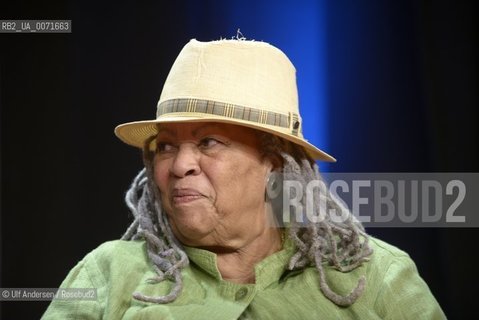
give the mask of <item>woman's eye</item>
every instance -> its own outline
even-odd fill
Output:
[[[206,148],[210,148],[220,143],[219,141],[213,138],[205,138],[201,140],[199,144],[199,147]]]
[[[174,146],[172,144],[163,142],[159,142],[157,145],[157,152],[161,152],[159,153],[165,152],[169,152],[173,150],[174,148]]]

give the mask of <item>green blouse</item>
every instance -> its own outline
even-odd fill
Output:
[[[339,307],[326,298],[320,291],[317,270],[313,267],[297,271],[285,270],[290,258],[294,252],[292,241],[286,241],[284,249],[268,257],[255,266],[256,284],[236,284],[223,280],[218,270],[215,253],[195,248],[185,248],[190,260],[190,265],[182,271],[184,285],[181,294],[174,302],[162,305],[138,301],[132,298],[132,293],[137,291],[150,296],[166,295],[173,284],[168,280],[151,285],[146,279],[156,275],[147,257],[145,241],[124,241],[118,240],[105,243],[90,253],[72,269],[61,285],[62,288],[97,288],[97,300],[53,300],[41,319],[216,319],[365,319],[446,319],[444,314],[426,284],[419,275],[413,262],[406,253],[378,239],[371,238],[370,243],[374,251],[369,262],[348,273],[342,273],[329,267],[325,267],[326,280],[336,293],[347,294],[355,287],[361,275],[366,275],[366,289],[357,301],[350,307]]]

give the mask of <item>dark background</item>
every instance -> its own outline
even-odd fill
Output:
[[[133,177],[141,167],[140,152],[121,143],[113,136],[113,128],[120,123],[153,117],[157,100],[168,71],[179,51],[189,39],[208,40],[234,36],[239,26],[247,38],[264,39],[281,48],[280,36],[263,33],[268,14],[267,6],[256,7],[254,1],[181,1],[172,2],[107,4],[66,1],[61,4],[28,3],[21,1],[0,3],[0,19],[72,19],[73,34],[0,34],[1,206],[1,287],[57,287],[70,269],[87,253],[105,241],[119,238],[131,220],[123,201],[123,195]],[[328,170],[345,172],[478,172],[478,99],[477,88],[478,26],[475,2],[439,1],[322,1],[326,40],[326,92],[328,99],[328,152],[340,160]],[[370,229],[369,232],[407,251],[416,262],[418,269],[450,319],[462,319],[473,316],[477,301],[477,229]],[[1,319],[37,319],[48,305],[42,302],[4,302],[0,304]],[[230,11],[243,12],[241,25],[232,25]],[[253,10],[256,19],[246,19]]]

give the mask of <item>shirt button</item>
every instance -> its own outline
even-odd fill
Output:
[[[235,296],[235,300],[240,300],[244,298],[247,294],[248,293],[248,289],[243,287],[244,288],[239,289],[236,293]]]

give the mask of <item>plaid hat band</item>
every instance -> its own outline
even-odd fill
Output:
[[[185,99],[174,99],[161,102],[158,106],[157,111],[157,118],[174,113],[199,113],[220,116],[235,119],[253,122],[260,124],[264,124],[286,128],[290,128],[293,135],[297,136],[301,128],[298,115],[293,113],[287,115],[265,110],[252,108],[209,100],[195,99]]]

